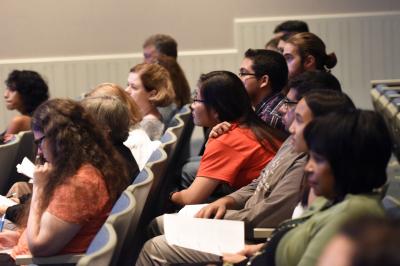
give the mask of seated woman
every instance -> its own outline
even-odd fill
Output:
[[[123,143],[127,138],[129,134],[130,120],[130,114],[128,109],[118,98],[110,96],[104,96],[100,97],[88,97],[82,100],[81,103],[87,112],[91,114],[106,134],[109,139],[124,161],[130,178],[130,183],[132,183],[134,179],[140,172],[137,164],[131,152]]]
[[[265,125],[252,109],[249,97],[240,79],[233,73],[226,71],[215,71],[201,76],[192,106],[194,123],[199,126],[212,127],[223,121],[227,121],[233,124],[231,131],[217,139],[213,139],[208,142],[195,179],[188,188],[171,194],[171,201],[179,205],[205,203],[210,196],[223,196],[249,183],[258,176],[263,167],[273,158],[283,139],[279,132]],[[223,184],[225,189],[219,189]],[[218,189],[218,195],[213,194]]]
[[[30,253],[35,256],[48,256],[65,253],[80,253],[85,251],[98,230],[106,219],[114,203],[128,183],[128,176],[121,160],[117,153],[93,119],[83,108],[79,103],[69,100],[54,99],[46,102],[39,106],[32,116],[32,128],[39,152],[47,162],[43,165],[37,166],[34,173],[33,191],[26,228],[19,239],[11,254],[12,257]]]
[[[95,88],[85,95],[85,97],[111,96],[116,97],[129,109],[130,113],[130,126],[129,135],[127,139],[124,143],[130,150],[136,161],[139,167],[139,170],[142,170],[150,157],[153,151],[158,148],[161,143],[157,140],[152,142],[149,137],[145,131],[140,127],[140,122],[142,118],[141,112],[138,106],[128,93],[124,91],[121,87],[115,84],[111,83],[103,83],[96,86]]]
[[[131,184],[140,171],[137,164],[131,152],[123,143],[129,134],[129,129],[131,122],[130,116],[131,114],[128,109],[118,98],[111,96],[101,96],[99,97],[87,97],[81,101],[81,103],[87,112],[93,116],[100,127],[112,143],[114,147],[122,157],[128,173]],[[16,182],[7,194],[11,199],[23,204],[29,200],[32,192],[32,186],[26,182]],[[6,219],[16,224],[17,222],[19,214],[23,207],[22,205],[15,205],[7,208],[5,205],[0,205],[0,215],[6,214]],[[122,93],[126,94],[121,88]],[[9,227],[9,223],[7,228],[11,228],[14,226]],[[128,99],[131,99],[127,96]]]
[[[158,107],[164,107],[169,105],[175,100],[175,94],[173,90],[168,71],[163,67],[157,64],[151,64],[143,63],[135,66],[131,69],[128,78],[128,85],[126,90],[135,101],[139,107],[143,117],[140,125],[145,131],[147,133],[151,140],[156,140],[160,139],[164,131],[165,126],[163,122],[163,118],[157,108]]]
[[[385,215],[380,203],[380,195],[373,191],[386,183],[386,169],[391,153],[391,144],[388,131],[383,120],[376,112],[356,110],[350,113],[340,114],[334,114],[317,118],[308,124],[304,131],[304,138],[309,150],[310,157],[305,169],[308,174],[308,182],[318,197],[311,207],[302,217],[285,222],[276,229],[272,237],[266,244],[250,245],[239,255],[225,255],[225,261],[237,262],[259,250],[263,250],[263,255],[257,257],[252,265],[301,265],[316,265],[319,256],[329,241],[345,222],[366,215],[380,217]]]
[[[16,134],[22,131],[26,131],[30,130],[31,116],[34,110],[43,102],[49,98],[48,87],[46,83],[40,75],[36,71],[22,70],[14,70],[9,75],[5,82],[7,87],[4,93],[4,97],[6,104],[7,110],[16,110],[21,114],[14,117],[8,125],[4,133],[6,139],[9,139],[11,134]]]

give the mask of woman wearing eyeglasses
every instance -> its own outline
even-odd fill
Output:
[[[80,253],[85,251],[93,238],[106,219],[114,203],[128,183],[128,176],[123,167],[123,163],[101,129],[79,103],[71,100],[53,99],[39,106],[32,117],[32,127],[35,139],[46,162],[35,169],[32,196],[26,228],[19,239],[18,243],[13,249],[11,256],[26,254],[30,253],[35,256],[49,256],[62,253]]]
[[[212,127],[223,121],[232,123],[232,131],[218,138],[209,140],[202,158],[195,180],[188,188],[171,194],[171,201],[178,205],[203,203],[211,199],[225,195],[249,183],[258,176],[262,168],[273,158],[283,139],[278,131],[265,125],[254,112],[248,95],[241,80],[233,73],[226,71],[215,71],[201,76],[198,84],[197,93],[193,100],[192,106],[194,123],[199,126]]]

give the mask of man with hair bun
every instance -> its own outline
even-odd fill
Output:
[[[289,70],[289,79],[290,79],[305,71],[310,70],[330,71],[337,63],[337,59],[335,53],[326,54],[326,47],[323,41],[316,35],[312,33],[306,32],[296,34],[288,39],[285,44],[283,54],[286,60]]]

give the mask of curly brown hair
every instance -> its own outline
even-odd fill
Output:
[[[52,157],[52,169],[48,181],[45,185],[39,200],[39,207],[42,212],[46,209],[51,199],[56,188],[68,181],[69,178],[76,174],[82,165],[86,164],[90,164],[100,171],[107,187],[111,201],[114,202],[127,185],[129,180],[127,172],[120,157],[106,138],[104,133],[94,120],[84,109],[78,102],[66,99],[52,99],[40,105],[33,114],[32,123],[32,129],[38,132],[42,132],[46,138],[48,150]]]

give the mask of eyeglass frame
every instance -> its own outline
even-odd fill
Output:
[[[284,106],[284,107],[288,109],[290,105],[297,105],[299,101],[293,101],[289,100],[286,96],[283,100],[282,106],[283,104]]]
[[[192,101],[193,103],[197,102],[201,103],[205,103],[205,101],[197,98],[197,96],[198,96],[196,91],[195,90],[192,94]]]
[[[46,137],[44,134],[43,136],[37,139],[33,139],[35,140],[33,141],[36,146],[41,148],[42,147],[42,143],[43,141]]]
[[[256,79],[257,77],[258,76],[254,73],[240,72],[238,74],[239,77],[254,76]]]

